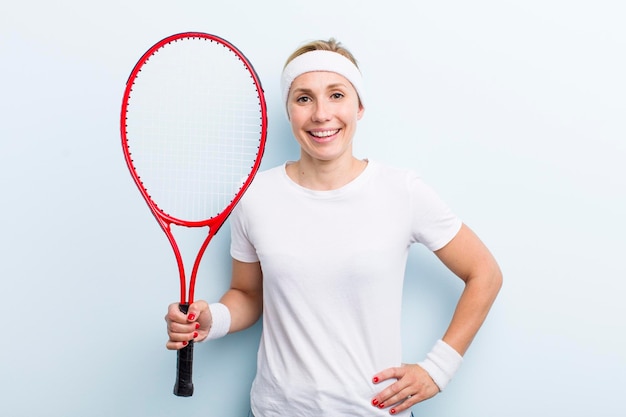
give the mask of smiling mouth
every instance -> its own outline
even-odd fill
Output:
[[[339,132],[339,129],[334,129],[334,130],[314,131],[309,131],[309,134],[317,138],[318,138],[322,139],[327,138],[336,134]]]

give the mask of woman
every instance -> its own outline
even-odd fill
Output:
[[[410,415],[410,407],[441,392],[462,362],[462,358],[483,322],[499,290],[502,279],[498,265],[486,247],[414,173],[355,158],[352,152],[353,138],[365,104],[361,74],[353,56],[334,39],[306,44],[289,58],[282,74],[281,89],[292,131],[301,148],[299,159],[259,174],[231,217],[233,267],[231,287],[218,303],[194,302],[186,316],[172,303],[166,316],[169,338],[167,349],[180,349],[190,340],[209,340],[250,327],[263,315],[263,331],[259,349],[257,374],[251,388],[251,407],[255,417],[318,416]],[[409,246],[416,241],[425,245],[466,284],[448,329],[422,363],[401,364],[401,292]]]

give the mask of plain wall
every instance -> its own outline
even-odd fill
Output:
[[[7,416],[88,417],[133,416],[246,417],[249,387],[254,374],[260,326],[195,348],[195,395],[188,399],[173,396],[175,353],[166,350],[164,315],[168,304],[178,298],[177,273],[171,249],[132,182],[122,157],[118,118],[124,86],[133,65],[148,47],[170,34],[193,30],[217,34],[236,44],[254,64],[265,88],[271,121],[264,168],[299,157],[279,98],[278,79],[285,58],[304,41],[335,36],[356,54],[365,75],[369,102],[355,140],[356,155],[417,170],[492,249],[504,272],[505,284],[488,320],[468,352],[463,366],[444,394],[413,408],[416,416],[480,417],[583,416],[626,416],[623,394],[626,384],[625,302],[626,116],[626,6],[619,0],[434,1],[430,2],[380,1],[123,1],[5,2],[0,13],[0,166],[2,228],[0,234],[0,382],[0,413]],[[408,263],[403,315],[405,362],[419,361],[444,331],[463,286],[423,247],[414,247]],[[215,301],[229,285],[228,226],[220,232],[205,254],[196,296]]]

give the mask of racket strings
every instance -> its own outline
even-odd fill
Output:
[[[166,45],[155,53],[141,71],[128,100],[127,129],[128,144],[135,169],[152,200],[163,212],[175,218],[196,221],[212,218],[220,214],[232,201],[246,181],[253,168],[261,145],[262,117],[258,88],[245,64],[229,49],[209,40],[192,38],[177,42],[175,49]],[[151,67],[158,67],[158,71],[151,71]]]

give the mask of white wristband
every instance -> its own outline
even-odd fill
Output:
[[[418,365],[425,369],[442,392],[462,364],[463,357],[450,346],[442,340],[438,340],[431,351],[427,354],[426,359],[422,362],[418,363]]]
[[[206,341],[220,338],[228,334],[230,328],[231,320],[231,315],[229,309],[224,304],[220,303],[212,303],[208,306],[212,316],[212,324],[207,336],[204,340]]]

